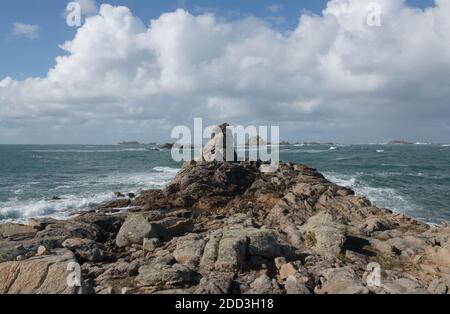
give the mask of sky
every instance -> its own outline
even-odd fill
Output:
[[[66,2],[59,0],[8,0],[0,2],[0,144],[47,144],[66,143],[105,144],[128,140],[169,142],[172,128],[178,125],[192,126],[194,117],[202,117],[207,125],[226,121],[235,125],[279,125],[282,139],[293,141],[330,141],[346,143],[384,142],[393,139],[404,139],[416,142],[450,143],[450,0],[304,0],[290,1],[246,0],[110,1],[78,0],[82,11],[82,24],[78,27],[70,27],[66,21]],[[369,25],[368,16],[379,16],[380,26]],[[380,9],[379,15],[368,6],[374,3]]]

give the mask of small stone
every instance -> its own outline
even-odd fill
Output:
[[[157,238],[145,238],[143,241],[143,250],[148,252],[152,252],[157,248],[161,246],[161,243],[159,239]]]
[[[117,246],[122,248],[125,247],[130,246],[133,244],[141,244],[144,238],[155,238],[159,237],[160,233],[159,226],[150,223],[143,215],[139,214],[132,214],[127,217],[125,222],[120,229],[118,235],[117,233],[116,242]]]
[[[369,259],[368,257],[364,255],[353,251],[347,250],[345,254],[346,258],[354,262],[367,263],[368,263]]]
[[[19,261],[23,261],[27,258],[23,255],[20,255],[16,257],[16,260]]]
[[[304,282],[297,276],[289,276],[286,280],[285,285],[286,293],[289,294],[309,294],[311,293]]]
[[[280,270],[282,266],[286,264],[286,258],[284,257],[278,257],[274,259],[274,262],[277,269]]]
[[[446,294],[448,290],[448,288],[445,282],[436,278],[432,280],[427,289],[430,293],[437,294]]]
[[[280,271],[279,269],[280,279],[282,280],[286,279],[291,276],[295,276],[298,272],[298,271],[292,263],[288,263],[281,266]]]
[[[271,280],[266,274],[263,274],[251,283],[250,286],[251,290],[247,291],[247,294],[281,294],[281,291],[276,281],[275,280]]]
[[[37,251],[36,256],[40,256],[49,255],[50,253],[50,252],[47,247],[43,246],[39,246]]]
[[[131,254],[131,259],[134,260],[142,258],[146,257],[145,256],[145,251],[141,250],[139,250]]]

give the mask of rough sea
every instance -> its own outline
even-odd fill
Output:
[[[115,198],[114,192],[135,193],[151,188],[161,188],[174,177],[181,164],[172,161],[170,151],[157,149],[149,145],[101,145],[0,145],[0,222],[24,222],[31,217],[49,216],[59,218],[67,217],[79,211]],[[280,147],[280,160],[302,163],[316,168],[332,182],[352,188],[359,194],[367,196],[375,205],[406,213],[418,219],[431,223],[450,221],[450,145],[442,144],[418,144],[412,145],[292,145]]]

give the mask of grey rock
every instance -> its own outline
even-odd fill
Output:
[[[220,272],[211,272],[206,276],[202,278],[194,293],[197,294],[228,294],[232,293],[232,288],[234,273]]]
[[[305,279],[297,275],[298,276],[290,276],[286,279],[285,284],[285,289],[287,294],[311,294],[311,292],[308,288],[306,283],[308,279]]]
[[[248,239],[246,236],[246,232],[242,230],[236,230],[233,229],[229,230],[225,230],[220,241],[218,249],[217,259],[215,263],[215,269],[219,271],[235,271],[242,270],[245,266],[247,247],[248,243]]]
[[[158,225],[152,224],[141,214],[130,214],[127,218],[125,222],[120,229],[118,235],[117,233],[116,242],[117,246],[122,248],[134,244],[142,244],[145,237],[146,238],[160,238],[160,229]]]
[[[320,213],[310,218],[305,225],[300,228],[303,234],[303,236],[311,247],[320,254],[324,256],[337,256],[341,251],[346,239],[345,234],[345,226],[335,220],[331,214],[324,212],[320,212]]]
[[[209,270],[213,270],[218,256],[220,242],[222,238],[222,232],[223,231],[220,230],[213,232],[208,236],[207,242],[204,249],[203,255],[200,262],[200,266],[202,269]]]
[[[248,247],[248,254],[253,255],[260,256],[268,258],[272,258],[276,257],[280,255],[281,249],[279,244],[277,235],[273,231],[265,230],[257,230],[259,231],[250,232],[248,236],[250,240]]]
[[[143,241],[143,250],[148,252],[152,252],[161,246],[161,241],[157,238],[149,238],[151,239],[145,238]]]
[[[197,267],[199,264],[202,257],[206,242],[202,236],[197,234],[189,234],[177,239],[177,245],[175,250],[173,254],[178,263],[193,267]]]
[[[195,280],[195,273],[191,270],[185,266],[178,264],[171,265],[161,264],[154,264],[150,265],[144,265],[139,268],[139,274],[135,280],[142,286],[146,286],[151,287],[168,289],[178,287],[182,287],[187,284],[192,284]]]
[[[74,252],[80,258],[86,261],[93,262],[100,262],[104,260],[105,256],[102,246],[98,243],[92,240],[86,239],[73,238],[65,240],[62,244],[63,247],[68,249]]]
[[[322,272],[321,286],[316,287],[315,293],[320,294],[368,294],[369,290],[363,283],[361,279],[355,274],[354,270],[349,267],[344,267],[340,268],[334,268],[328,269]]]
[[[282,292],[275,279],[271,280],[266,274],[263,274],[250,284],[251,289],[247,291],[247,294],[281,294]]]

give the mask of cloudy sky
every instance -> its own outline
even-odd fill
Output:
[[[115,143],[122,140],[169,141],[172,127],[182,124],[192,125],[194,117],[201,117],[209,124],[226,121],[232,124],[253,125],[279,125],[282,139],[293,141],[333,141],[346,143],[381,142],[392,139],[404,139],[423,142],[450,142],[450,0],[339,0],[275,1],[255,0],[113,1],[102,3],[91,0],[79,0],[82,10],[82,26],[72,28],[66,24],[66,3],[58,0],[27,1],[23,0],[0,2],[0,143]],[[380,9],[380,27],[366,21],[375,13],[367,6],[375,2]]]

